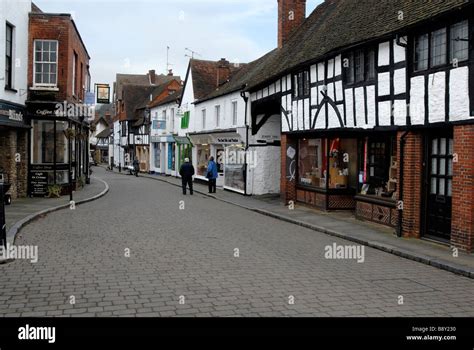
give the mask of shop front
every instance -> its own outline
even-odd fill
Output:
[[[396,226],[397,220],[396,202],[397,198],[397,184],[398,178],[396,133],[371,134],[355,133],[342,134],[309,134],[296,137],[286,136],[286,155],[287,179],[294,183],[296,201],[325,210],[350,210],[355,212],[358,218],[372,221],[391,226]]]
[[[51,192],[65,194],[89,182],[89,125],[85,120],[86,116],[67,116],[58,112],[54,103],[27,103],[27,109],[28,117],[31,123],[30,148],[28,186],[30,196],[44,196]]]
[[[8,193],[13,199],[20,197],[26,197],[27,193],[27,184],[28,154],[27,150],[28,146],[28,131],[30,127],[26,124],[25,111],[25,107],[23,106],[4,101],[0,101],[0,182],[10,186]]]
[[[166,175],[171,176],[175,170],[174,165],[175,153],[175,139],[171,136],[151,136],[151,158],[150,169],[151,173]]]
[[[219,176],[217,180],[217,186],[224,189],[234,191],[241,193],[245,193],[245,178],[246,166],[245,149],[240,135],[234,130],[229,132],[220,132],[204,134],[191,134],[189,136],[194,145],[194,165],[196,169],[196,179],[204,181],[208,181],[206,177],[207,173],[208,163],[211,156],[214,157],[217,167]]]
[[[173,171],[175,171],[177,177],[179,174],[179,170],[184,162],[186,158],[189,158],[192,163],[193,161],[193,145],[188,137],[173,136],[175,143],[171,144],[174,149],[171,153],[175,155],[173,160],[172,158],[168,158],[168,163],[171,164]]]

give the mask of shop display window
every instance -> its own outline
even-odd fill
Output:
[[[396,141],[395,137],[386,137],[384,138],[365,138],[361,144],[361,154],[363,154],[361,162],[359,178],[359,188],[360,194],[365,195],[397,199],[397,185],[398,167],[396,155]]]
[[[224,186],[228,188],[243,192],[245,191],[245,175],[246,169],[245,162],[239,161],[237,156],[237,161],[233,162],[231,161],[232,157],[229,157],[229,161],[222,165],[225,169],[225,175]],[[239,147],[229,146],[226,151],[230,154],[237,154],[243,150]]]
[[[221,148],[218,148],[216,151],[216,161],[217,169],[219,174],[223,174],[224,172],[225,154],[225,150]]]
[[[68,140],[66,136],[66,131],[68,128],[68,122],[56,121],[56,162],[58,163],[65,164],[69,162],[68,157],[69,156],[68,151]],[[70,143],[74,143],[73,139]]]
[[[208,145],[198,145],[197,148],[197,175],[206,177],[207,173],[208,163],[210,156],[210,146]]]
[[[329,140],[330,147],[329,150],[329,189],[342,189],[357,188],[357,161],[358,157],[357,150],[357,139],[344,139],[337,138]]]
[[[32,142],[33,148],[32,160],[33,164],[50,164],[54,163],[54,121],[42,120],[33,120]]]
[[[301,139],[299,142],[299,184],[305,186],[309,186],[326,189],[327,168],[326,155],[326,139]]]
[[[154,143],[154,167],[157,168],[161,168],[161,148],[159,143]]]

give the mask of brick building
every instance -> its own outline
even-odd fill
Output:
[[[25,105],[27,82],[28,36],[28,15],[32,8],[31,1],[0,0],[0,113],[0,182],[11,185],[8,195],[12,198],[25,197],[27,193],[27,164],[28,126],[25,116]]]
[[[86,184],[89,178],[89,126],[94,116],[90,108],[84,104],[85,93],[90,91],[89,55],[78,30],[70,14],[58,14],[44,13],[37,9],[29,15],[28,87],[27,116],[31,124],[29,179],[29,191],[31,195],[43,196],[51,186],[59,186],[64,194],[76,186]]]

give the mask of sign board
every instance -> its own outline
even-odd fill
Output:
[[[48,172],[35,171],[31,173],[31,195],[36,196],[43,196],[47,194],[48,190]]]
[[[95,103],[95,93],[93,92],[86,92],[85,95],[85,104],[88,105],[94,105]]]
[[[11,126],[17,126],[21,127],[25,126],[25,122],[24,118],[25,114],[25,109],[19,107],[4,103],[0,103],[0,124]]]
[[[107,84],[96,84],[97,96],[97,104],[110,104],[110,86]]]

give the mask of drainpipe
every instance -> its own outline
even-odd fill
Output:
[[[242,90],[240,94],[245,103],[245,124],[246,130],[245,151],[245,174],[244,191],[244,195],[247,196],[248,194],[247,188],[248,174],[247,169],[248,171],[247,153],[249,148],[249,135],[248,114],[248,103],[249,97],[246,92],[245,89],[248,85],[246,84],[242,86]]]
[[[399,187],[399,199],[403,204],[404,188],[404,157],[405,151],[404,153],[406,142],[406,137],[408,136],[409,132],[410,131],[406,131],[401,137],[400,142],[400,172],[399,176],[400,180]],[[398,218],[397,237],[402,237],[403,210],[404,206],[403,208],[398,210]]]

